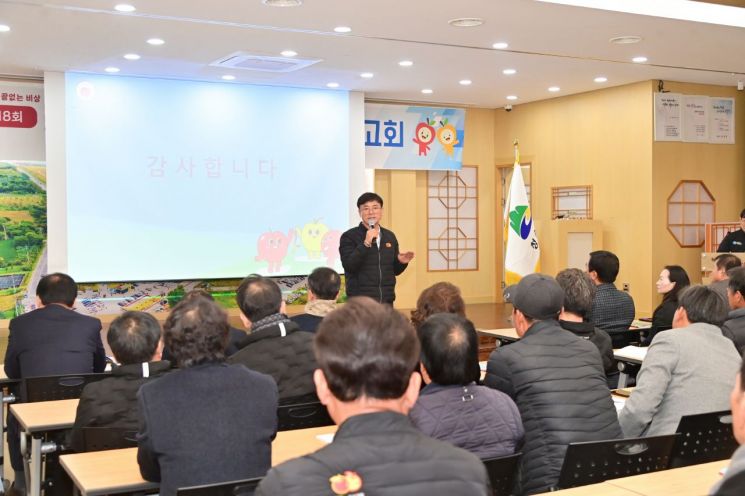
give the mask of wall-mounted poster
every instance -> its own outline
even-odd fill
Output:
[[[734,116],[735,104],[734,98],[719,98],[711,97],[709,100],[709,142],[714,143],[731,144],[735,144],[735,120]]]
[[[654,117],[655,135],[654,139],[657,141],[681,141],[681,94],[675,93],[655,93],[655,108]]]
[[[465,109],[423,107],[381,104],[365,104],[365,159],[367,168],[390,169],[460,170],[462,165],[462,154],[464,142]]]
[[[684,95],[682,108],[683,118],[683,141],[690,142],[706,142],[709,140],[708,123],[708,115],[709,105],[707,96],[702,96]]]

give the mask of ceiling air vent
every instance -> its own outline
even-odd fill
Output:
[[[266,56],[251,54],[244,52],[236,52],[209,64],[213,66],[225,68],[280,73],[292,72],[312,65],[321,61],[321,59],[310,59],[292,58],[276,56]]]

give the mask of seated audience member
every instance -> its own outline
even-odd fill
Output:
[[[711,496],[740,496],[745,494],[745,362],[744,360],[735,380],[735,384],[730,395],[730,405],[732,416],[732,427],[734,435],[740,446],[734,453],[724,476],[710,491]]]
[[[238,365],[229,365],[223,362],[229,327],[226,314],[215,302],[203,297],[184,299],[174,307],[164,324],[164,340],[180,368],[142,386],[138,394],[141,422],[137,457],[143,479],[159,482],[161,496],[172,496],[182,487],[230,481],[263,476],[271,465],[271,442],[277,431],[277,388],[272,378]]]
[[[230,326],[229,331],[229,339],[228,344],[225,350],[225,356],[228,357],[234,354],[238,351],[241,344],[246,337],[246,332],[240,329]],[[181,300],[197,297],[202,297],[214,301],[212,294],[205,290],[201,289],[195,289],[185,294]],[[167,347],[163,349],[162,356],[162,360],[172,361],[170,351]]]
[[[332,269],[327,267],[319,267],[312,271],[307,280],[307,296],[308,300],[305,306],[305,313],[293,316],[291,320],[297,324],[303,331],[315,332],[320,322],[325,316],[336,308],[336,301],[340,291],[341,283],[341,279],[338,273]]]
[[[728,275],[731,270],[742,266],[740,258],[735,255],[729,254],[721,254],[714,257],[715,269],[710,273],[711,282],[708,286],[712,289],[726,302],[728,301],[727,295],[727,291],[729,275]]]
[[[663,299],[659,306],[654,310],[652,318],[652,325],[644,342],[645,345],[650,344],[656,335],[660,332],[668,330],[672,328],[673,317],[679,305],[678,300],[679,295],[686,287],[690,286],[690,281],[686,272],[682,267],[675,265],[666,266],[660,273],[656,286],[657,292],[663,294]]]
[[[595,292],[595,286],[587,274],[579,269],[565,269],[557,274],[556,281],[564,292],[564,299],[562,311],[559,315],[559,323],[562,328],[571,332],[580,337],[593,343],[599,351],[606,376],[614,377],[617,383],[618,370],[614,358],[611,338],[608,333],[596,327],[586,319],[592,308]]]
[[[102,327],[99,319],[77,313],[73,308],[78,292],[77,284],[68,274],[54,273],[42,278],[36,287],[36,309],[11,320],[9,326],[8,346],[5,356],[4,369],[8,378],[17,379],[38,376],[103,372],[107,363],[100,332]],[[20,450],[20,427],[12,413],[8,418],[8,444],[11,464],[15,472],[14,489],[23,493],[25,486],[23,459]]]
[[[444,313],[455,314],[465,318],[465,303],[457,286],[447,282],[439,282],[423,290],[417,301],[416,309],[411,311],[411,322],[417,330],[429,316],[438,313]]]
[[[626,437],[652,436],[670,434],[675,432],[682,416],[724,410],[740,364],[740,357],[729,339],[723,336],[719,328],[726,316],[726,308],[720,297],[712,290],[704,286],[697,285],[688,287],[679,297],[679,306],[673,318],[673,329],[657,335],[650,346],[637,377],[636,386],[619,415],[619,421]]]
[[[745,252],[745,209],[743,209],[740,214],[740,228],[734,231],[730,231],[721,242],[716,252]]]
[[[395,494],[399,496],[442,495],[486,495],[488,482],[484,466],[475,455],[446,443],[428,437],[415,428],[406,415],[418,399],[421,377],[414,370],[420,355],[419,343],[414,330],[404,317],[390,306],[379,304],[366,297],[351,298],[345,306],[328,315],[320,324],[315,340],[315,349],[319,367],[314,374],[318,395],[331,417],[339,426],[332,443],[311,454],[284,463],[271,469],[258,488],[257,495],[266,495]]]
[[[741,356],[745,351],[745,267],[741,267],[732,270],[728,282],[728,299],[730,311],[725,322],[722,326],[722,334],[733,341],[738,352]]]
[[[166,373],[170,367],[169,361],[161,361],[162,344],[160,324],[152,315],[144,312],[128,311],[116,318],[110,325],[107,335],[107,340],[118,365],[113,367],[111,377],[86,385],[82,392],[79,402],[70,441],[71,448],[76,451],[84,451],[83,427],[115,427],[137,431],[140,421],[137,408],[137,393],[141,385]]]
[[[481,375],[478,360],[478,337],[472,323],[464,318],[454,314],[440,313],[429,317],[418,330],[421,344],[421,368],[423,380],[427,385],[421,390],[419,398],[409,414],[413,424],[424,433],[436,439],[447,441],[484,459],[515,454],[524,434],[519,412],[513,400],[502,392],[475,384]]]
[[[525,430],[521,476],[522,494],[533,494],[547,491],[557,483],[568,443],[619,438],[621,434],[616,412],[609,391],[600,356],[595,345],[561,328],[558,321],[565,293],[552,277],[541,274],[532,274],[523,278],[510,293],[513,307],[512,319],[520,339],[516,342],[499,348],[492,353],[488,362],[485,384],[506,393],[514,399],[520,412]]]
[[[624,334],[629,328],[635,317],[635,309],[633,299],[627,292],[619,291],[614,284],[618,274],[620,266],[618,256],[608,251],[597,251],[590,253],[588,264],[588,273],[593,283],[597,286],[590,319],[595,326],[608,332],[614,343],[614,347],[621,347],[627,344]]]
[[[279,286],[273,280],[257,275],[251,275],[243,280],[237,291],[237,301],[241,311],[240,317],[246,328],[250,330],[237,353],[229,358],[228,362],[242,364],[253,370],[270,375],[276,380],[281,400],[314,394],[313,373],[317,365],[313,354],[313,334],[301,331],[297,324],[291,321],[285,313],[285,306]]]

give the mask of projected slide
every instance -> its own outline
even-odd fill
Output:
[[[348,92],[120,77],[68,73],[65,77],[66,113],[67,222],[68,271],[79,281],[122,281],[242,277],[253,272],[269,275],[306,274],[322,264],[341,270],[338,254],[339,234],[349,227],[349,97]]]

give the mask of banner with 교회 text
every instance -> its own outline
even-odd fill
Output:
[[[464,133],[465,109],[425,107],[367,103],[365,107],[365,158],[366,168],[385,169],[448,170],[460,170],[462,166],[462,155],[465,138]]]

